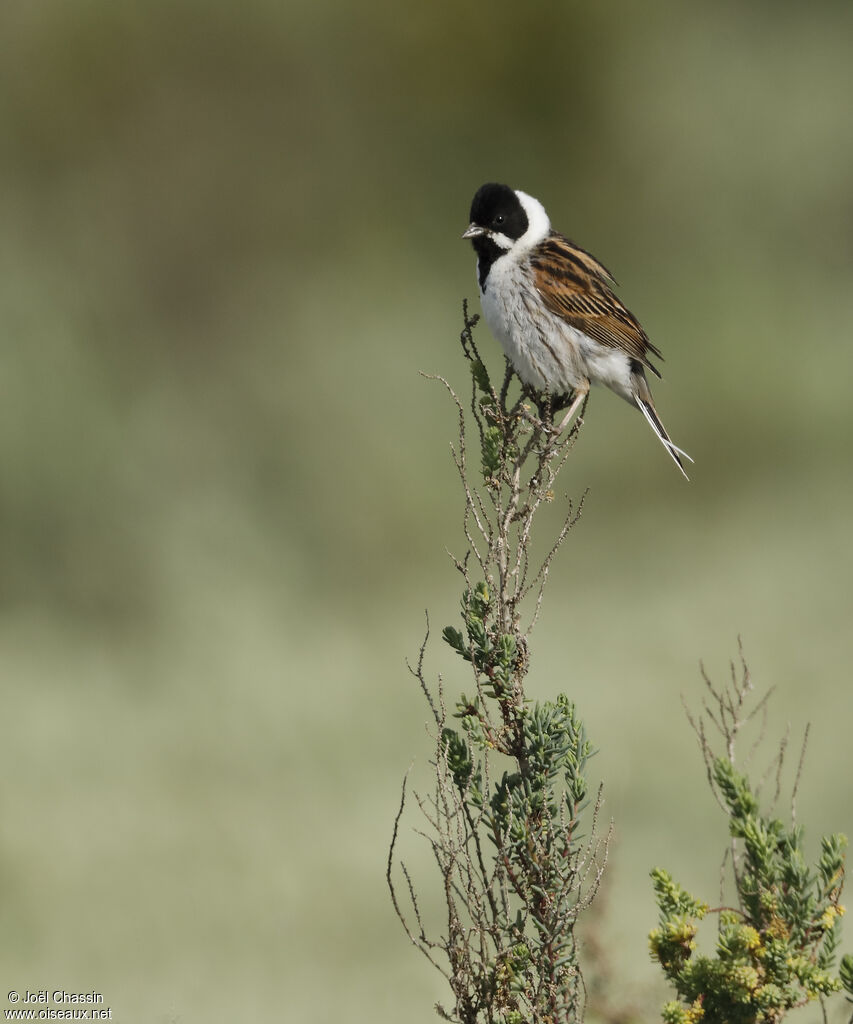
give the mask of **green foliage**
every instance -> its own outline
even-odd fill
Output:
[[[786,828],[780,819],[762,814],[750,783],[727,758],[714,759],[712,777],[729,816],[730,834],[740,842],[742,854],[734,871],[739,909],[719,908],[718,936],[714,956],[696,954],[695,935],[708,907],[688,894],[661,868],[651,872],[661,921],[649,938],[651,952],[682,1000],[665,1005],[662,1019],[675,1024],[703,1020],[711,1024],[749,1024],[760,1021],[779,1021],[788,1010],[839,990],[851,965],[842,968],[842,980],[831,975],[844,907],[839,903],[844,876],[845,836],[834,835],[823,837],[820,857],[813,869],[808,866],[802,849],[803,829],[796,827]]]
[[[848,1000],[853,1003],[853,954],[847,954],[842,957],[839,969],[839,978],[844,989],[848,994]]]
[[[448,625],[443,631],[443,639],[474,668],[479,695],[471,700],[463,694],[455,707],[462,733],[445,725],[442,733],[446,762],[461,800],[469,810],[468,821],[479,821],[516,896],[516,913],[501,918],[499,946],[510,951],[492,960],[479,981],[481,996],[493,1007],[506,1007],[500,1021],[527,1021],[521,1006],[537,1008],[543,1013],[556,985],[573,1006],[578,975],[573,932],[580,895],[574,884],[579,837],[576,826],[586,804],[588,786],[585,767],[593,752],[574,704],[563,694],[553,701],[531,703],[523,697],[522,681],[526,666],[519,653],[523,646],[518,635],[500,632],[495,603],[483,582],[464,591],[461,602],[464,631]],[[496,753],[513,758],[516,770],[505,770],[487,792],[482,788],[489,758]],[[484,707],[482,695],[497,702],[500,712],[500,727]]]
[[[498,421],[498,399],[485,365],[480,358],[476,357],[469,362],[475,390],[476,400],[483,418],[483,424],[480,433],[481,455],[481,467],[484,481],[489,484],[498,478],[507,455],[517,455],[513,437],[507,434]]]
[[[472,663],[477,673],[485,677],[489,695],[504,700],[510,691],[518,659],[518,639],[512,634],[501,633],[494,619],[495,608],[491,601],[488,586],[480,581],[474,588],[467,588],[462,598],[462,608],[465,634],[451,626],[445,627],[442,634],[445,641],[467,661]]]

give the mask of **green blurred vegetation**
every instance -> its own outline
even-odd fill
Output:
[[[723,674],[740,632],[758,685],[777,684],[776,716],[814,725],[801,801],[810,834],[853,828],[850,794],[851,373],[853,369],[853,137],[850,130],[852,8],[849,3],[433,4],[410,8],[374,3],[36,0],[0,8],[0,654],[3,670],[1,955],[7,987],[98,989],[121,1021],[431,1019],[436,983],[398,932],[381,877],[400,777],[413,755],[427,757],[420,702],[402,664],[419,646],[425,606],[442,622],[456,606],[458,582],[442,548],[459,544],[461,505],[446,447],[456,427],[446,396],[417,373],[465,374],[457,349],[462,295],[475,299],[473,255],[461,239],[473,190],[486,179],[505,180],[542,198],[556,224],[606,262],[668,362],[655,394],[664,422],[697,463],[686,486],[633,411],[597,392],[563,485],[575,495],[591,486],[584,518],[557,564],[537,637],[531,684],[569,692],[595,740],[617,833],[606,925],[619,977],[651,985],[644,938],[656,915],[647,870],[662,858],[690,890],[715,877],[721,829],[677,697],[697,684],[697,659]],[[426,866],[428,852],[414,841],[408,859]],[[433,644],[434,666],[459,671]]]

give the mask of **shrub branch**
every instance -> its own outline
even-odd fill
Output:
[[[574,930],[578,915],[590,905],[601,881],[610,834],[599,835],[602,790],[590,802],[586,769],[593,752],[573,703],[563,694],[554,701],[532,702],[526,694],[530,638],[537,621],[552,563],[582,511],[583,501],[566,501],[566,512],[541,557],[534,554],[534,524],[542,507],[553,500],[557,477],[571,453],[582,422],[580,418],[565,432],[556,429],[554,417],[573,397],[536,393],[520,385],[508,363],[496,388],[477,349],[473,333],[477,320],[464,306],[461,346],[471,374],[471,390],[466,402],[444,377],[437,377],[456,406],[459,433],[450,450],[462,486],[464,554],[450,556],[463,581],[460,628],[447,626],[441,636],[470,667],[471,697],[462,693],[448,714],[442,678],[431,684],[424,669],[429,628],[412,671],[425,696],[433,717],[433,793],[415,798],[441,882],[446,914],[442,935],[429,939],[422,920],[414,885],[406,866],[394,858],[406,800],[405,781],[387,863],[387,879],[394,907],[411,941],[448,980],[453,996],[452,1008],[436,1007],[441,1017],[464,1024],[557,1024],[582,1019],[584,995]],[[471,439],[479,450],[475,465]]]

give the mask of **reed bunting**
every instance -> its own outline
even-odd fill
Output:
[[[682,457],[693,460],[672,442],[655,409],[645,370],[661,376],[648,357],[663,358],[634,316],[613,293],[614,278],[598,260],[552,228],[544,207],[533,197],[502,184],[488,183],[479,188],[472,202],[469,226],[462,237],[470,239],[476,252],[479,289],[485,321],[501,344],[519,378],[528,386],[555,395],[572,391],[572,402],[558,429],[563,430],[588,396],[591,383],[604,384],[643,413],[650,426],[686,478]]]

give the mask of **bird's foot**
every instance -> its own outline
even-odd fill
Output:
[[[526,394],[535,405],[538,413],[538,425],[544,431],[549,433],[553,430],[554,416],[570,404],[573,395],[566,393],[555,394],[547,391],[539,391],[525,386]]]

